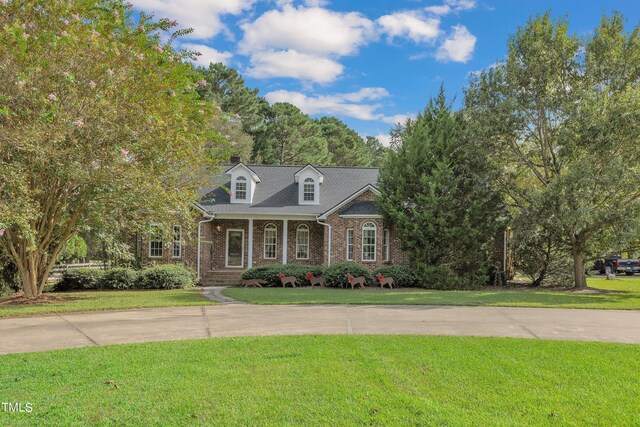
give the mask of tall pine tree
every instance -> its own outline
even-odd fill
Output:
[[[461,114],[453,111],[442,89],[437,98],[430,100],[424,112],[415,119],[406,123],[398,139],[398,143],[390,153],[380,172],[379,185],[381,192],[380,207],[385,217],[393,222],[415,273],[424,287],[445,288],[460,288],[473,287],[486,283],[491,260],[493,238],[499,230],[503,209],[500,196],[492,187],[492,170],[481,148],[475,145],[465,132],[465,123]]]

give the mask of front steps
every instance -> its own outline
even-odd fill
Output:
[[[236,286],[241,285],[241,275],[246,270],[222,270],[208,271],[202,275],[200,284],[203,286]]]

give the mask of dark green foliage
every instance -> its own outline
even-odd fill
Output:
[[[450,290],[456,290],[477,289],[487,283],[489,278],[488,273],[484,274],[480,272],[470,272],[465,274],[461,274],[444,265],[439,266],[421,265],[416,265],[414,268],[415,275],[419,278],[416,286],[427,289]]]
[[[86,269],[77,269],[67,270],[63,272],[61,280],[53,286],[53,291],[56,292],[80,291],[85,290],[97,290],[102,289],[102,282],[105,272],[99,269]]]
[[[319,124],[322,134],[328,145],[328,149],[331,157],[331,164],[339,166],[370,166],[374,161],[374,157],[378,152],[370,149],[365,141],[359,134],[335,117],[323,117],[314,121]]]
[[[342,262],[340,263],[334,264],[324,269],[323,277],[325,277],[327,286],[345,288],[349,286],[346,274],[349,273],[355,277],[364,276],[369,284],[374,284],[367,269],[358,264],[350,262]]]
[[[9,293],[13,292],[17,292],[20,288],[20,280],[18,270],[16,266],[8,257],[4,256],[3,252],[0,249],[0,296]]]
[[[188,269],[182,265],[178,264],[167,264],[150,267],[143,270],[140,275],[139,286],[144,289],[182,289],[191,287],[195,285],[195,279],[193,273]]]
[[[129,268],[113,268],[104,273],[102,280],[102,289],[109,290],[115,290],[134,289],[137,287],[139,279],[139,271]]]
[[[493,239],[501,228],[500,219],[505,217],[502,199],[499,193],[494,190],[493,178],[495,173],[483,147],[475,144],[473,135],[468,135],[466,124],[461,114],[453,111],[442,90],[437,98],[431,100],[422,114],[399,128],[395,150],[390,152],[380,172],[379,185],[382,194],[379,200],[379,206],[386,218],[394,223],[413,270],[420,282],[431,281],[436,274],[432,274],[430,267],[440,267],[460,278],[460,286],[467,287],[466,282],[473,282],[486,273],[492,261]]]
[[[384,277],[392,277],[394,280],[394,287],[413,287],[417,285],[417,280],[410,267],[405,265],[388,265],[379,267],[372,272],[372,278],[377,286],[379,284],[377,277],[379,273]]]
[[[314,265],[304,265],[288,264],[284,265],[275,264],[271,265],[265,265],[249,269],[242,274],[242,279],[258,279],[266,281],[268,284],[263,286],[281,286],[281,280],[277,277],[279,273],[283,273],[286,276],[295,276],[299,285],[308,285],[310,284],[306,277],[306,273],[312,273],[316,277],[322,274],[323,270],[322,266]]]

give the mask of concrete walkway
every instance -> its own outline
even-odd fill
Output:
[[[184,307],[68,314],[37,317],[0,319],[0,354],[28,352],[87,346],[216,337],[315,334],[394,334],[492,336],[550,339],[561,340],[587,340],[640,344],[640,311],[482,307],[422,306],[284,305],[279,306],[230,304],[204,307]]]

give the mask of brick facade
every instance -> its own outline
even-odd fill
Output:
[[[352,261],[360,264],[371,270],[386,264],[403,264],[407,262],[406,257],[400,249],[400,242],[392,225],[385,222],[382,218],[340,217],[339,212],[356,202],[374,200],[376,196],[373,192],[367,191],[328,217],[325,223],[331,225],[332,246],[331,264],[347,261],[346,234],[348,229],[354,229],[354,256]],[[201,233],[201,277],[215,276],[215,272],[233,270],[242,271],[248,267],[249,219],[214,219],[202,224]],[[327,265],[329,257],[328,238],[330,228],[313,221],[288,220],[287,247],[287,264]],[[254,219],[253,225],[252,267],[270,264],[281,264],[283,260],[283,234],[284,220],[263,220]],[[195,271],[197,264],[197,227],[189,232],[183,228],[182,256],[177,259],[171,257],[172,242],[164,242],[163,257],[149,258],[149,240],[144,238],[139,239],[139,256],[143,264],[166,263],[183,263]],[[226,267],[227,233],[229,229],[244,230],[244,249],[243,268]],[[362,228],[367,221],[376,225],[376,261],[362,261]],[[301,223],[309,226],[309,259],[296,259],[296,232]],[[274,224],[277,230],[276,259],[264,259],[264,232],[267,224]],[[390,232],[390,256],[388,260],[384,260],[383,243],[385,228]]]
[[[373,201],[377,197],[372,191],[367,191],[328,217],[326,223],[331,225],[332,247],[331,262],[334,263],[348,261],[359,263],[371,271],[378,267],[388,264],[405,264],[407,261],[405,254],[400,250],[400,241],[397,237],[393,225],[379,218],[341,217],[338,213],[355,203],[362,201]],[[362,258],[362,247],[363,225],[369,222],[375,223],[376,229],[376,257],[375,261],[364,261]],[[353,229],[354,235],[354,247],[353,260],[347,260],[347,229]],[[383,246],[384,232],[385,228],[389,230],[390,237],[389,260],[384,260]],[[325,247],[325,260],[328,252],[328,247]],[[328,230],[324,232],[328,238]]]

